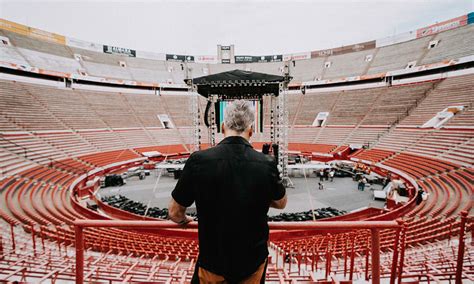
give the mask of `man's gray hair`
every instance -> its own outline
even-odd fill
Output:
[[[244,100],[234,100],[228,104],[225,110],[225,115],[224,124],[226,128],[240,133],[244,131],[254,123],[255,117],[255,110],[251,102]]]

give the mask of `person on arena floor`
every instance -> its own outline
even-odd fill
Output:
[[[195,201],[198,219],[199,254],[192,283],[263,283],[265,279],[268,251],[267,245],[269,234],[267,215],[269,207],[284,209],[287,202],[286,191],[284,187],[274,159],[253,149],[249,141],[252,135],[255,110],[249,101],[235,100],[229,104],[225,110],[225,117],[222,129],[225,138],[215,147],[193,153],[186,163],[181,176],[173,192],[169,207],[169,216],[171,220],[184,226],[192,219],[184,213]]]
[[[331,169],[329,173],[330,181],[333,182],[335,174],[335,170],[333,169]]]

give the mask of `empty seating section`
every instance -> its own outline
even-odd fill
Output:
[[[424,53],[428,51],[428,45],[429,41],[434,37],[432,36],[422,37],[422,38],[392,45],[386,46],[378,49],[378,51],[374,57],[372,64],[371,64],[367,74],[376,74],[382,72],[394,70],[403,69],[407,66],[408,63],[413,61],[417,62],[417,65],[421,65],[417,61],[421,58]]]
[[[402,151],[408,147],[414,144],[421,139],[425,135],[431,131],[429,130],[408,129],[400,128],[395,128],[386,135],[382,137],[377,141],[376,148],[384,149],[389,150],[396,152]]]
[[[119,128],[136,127],[140,124],[133,111],[129,106],[124,97],[118,94],[102,92],[82,92],[81,94],[91,109],[96,112],[99,117],[103,120],[106,125],[112,128]]]
[[[466,106],[471,108],[474,102],[474,98],[472,95],[472,91],[474,87],[474,75],[466,75],[447,79],[446,79],[438,84],[420,104],[414,110],[407,118],[403,120],[400,124],[406,126],[421,126],[435,116],[437,113],[442,111],[446,108],[452,106]],[[453,119],[454,120],[458,115],[462,115],[462,111],[461,114],[457,114]]]
[[[147,131],[143,129],[128,129],[126,130],[123,129],[119,130],[114,130],[117,135],[123,142],[128,148],[149,146],[157,144],[157,143],[151,136],[148,131]]]
[[[394,152],[384,150],[374,149],[370,149],[366,150],[363,150],[358,152],[353,155],[352,156],[352,157],[367,161],[374,162],[372,163],[377,163],[385,159],[386,159],[394,154]]]
[[[19,53],[15,47],[4,45],[2,44],[0,47],[0,61],[4,62],[8,62],[14,64],[25,66],[29,65],[28,63],[23,56]],[[2,35],[1,31],[0,30],[0,35]]]
[[[166,70],[158,70],[148,69],[134,68],[128,67],[127,69],[130,73],[131,79],[136,81],[143,82],[148,82],[152,83],[157,82],[167,82],[172,81],[172,78],[171,73]],[[156,64],[160,65],[164,65],[163,61]]]
[[[175,96],[162,95],[160,101],[164,108],[165,112],[164,114],[168,114],[173,120],[173,124],[177,127],[183,127],[192,126],[193,117],[194,113],[191,113],[191,104],[192,100],[186,95],[173,95]]]
[[[305,82],[319,80],[323,79],[324,65],[326,58],[317,58],[305,60],[297,61],[291,67],[291,75],[294,77],[295,81]]]
[[[0,132],[7,131],[14,131],[18,130],[19,126],[14,123],[7,118],[3,116],[0,116]]]
[[[472,137],[472,131],[471,133],[471,138],[468,140],[457,145],[453,148],[450,149],[439,155],[439,158],[448,160],[460,163],[460,164],[463,163],[474,164],[474,140]]]
[[[442,61],[448,59],[459,58],[472,55],[474,52],[474,25],[468,25],[467,26],[437,34],[432,40],[439,40],[438,45],[434,48],[430,49],[424,58],[418,63],[424,64],[428,64]]]
[[[318,134],[321,129],[322,128],[312,127],[294,127],[290,130],[289,137],[289,142],[292,143],[313,143],[314,139],[318,136]]]
[[[141,157],[141,156],[131,150],[125,149],[126,150],[111,151],[102,153],[80,156],[79,159],[93,165],[98,166],[103,166],[117,162],[130,160]]]
[[[101,119],[93,108],[89,106],[88,97],[83,98],[82,94],[86,94],[90,92],[84,91],[73,90],[62,88],[49,87],[38,85],[15,83],[21,85],[21,87],[31,94],[56,117],[61,120],[64,124],[73,129],[85,129],[106,128],[107,124]],[[103,103],[110,103],[106,101]]]
[[[120,79],[124,79],[133,80],[130,72],[127,68],[119,66],[118,62],[114,65],[96,63],[92,62],[87,62],[85,61],[82,63],[88,75],[100,77],[105,78]]]
[[[110,150],[121,149],[126,148],[125,144],[122,141],[116,132],[111,131],[107,130],[92,130],[90,131],[78,131],[77,133],[84,139],[94,146],[100,149],[105,150]]]
[[[99,254],[86,252],[87,256],[84,263],[84,281],[89,282],[114,282],[126,280],[136,282],[171,283],[190,282],[194,269],[194,261],[189,262],[184,258],[175,258],[166,254],[170,251],[167,243],[152,242],[145,247],[161,251],[157,257],[145,259],[141,256],[133,257],[132,248],[141,246],[140,242],[127,247],[128,253],[118,257],[112,251]],[[21,277],[15,275],[11,276],[13,272],[27,268],[29,273],[22,281],[27,282],[40,282],[46,280],[53,280],[57,275],[57,280],[64,282],[75,282],[75,254],[68,239],[61,242],[60,251],[56,244],[48,242],[48,238],[54,236],[56,229],[43,230],[37,237],[38,242],[35,250],[32,246],[31,237],[21,229],[15,229],[15,236],[16,250],[12,249],[13,241],[9,235],[4,238],[5,245],[3,258],[0,264],[0,277],[5,280],[13,282]],[[44,263],[49,263],[45,268]],[[98,242],[97,246],[102,245]]]
[[[57,119],[38,101],[26,90],[25,90],[21,84],[12,83],[8,81],[0,80],[0,107],[1,116],[6,120],[25,129],[32,130],[65,129],[65,126]]]
[[[3,134],[0,138],[0,144],[3,149],[13,154],[38,163],[48,163],[52,161],[61,159],[67,156],[62,152],[50,145],[46,143],[37,137],[31,134]]]
[[[69,47],[73,54],[76,54],[81,56],[83,62],[94,63],[100,64],[107,65],[119,66],[119,61],[126,61],[127,59],[126,57],[114,54],[107,54],[107,56],[103,56],[104,54],[102,53],[84,49],[73,47]]]
[[[155,96],[144,94],[122,94],[125,98],[126,102],[137,118],[144,127],[163,127],[160,121],[157,116],[159,114],[167,114],[159,96]]]
[[[304,95],[300,94],[293,94],[288,98],[287,102],[288,118],[289,124],[294,125],[297,117],[301,109],[304,102]],[[272,109],[271,105],[271,101],[272,100],[267,97],[266,97],[263,102],[264,106],[264,123],[267,125],[271,124],[270,123],[271,113]],[[310,125],[313,123],[311,122],[307,123],[306,124]]]
[[[381,73],[405,68],[408,62],[415,61],[417,65],[446,61],[466,56],[473,55],[474,40],[471,35],[474,28],[472,24],[462,27],[402,43],[380,47],[369,50],[349,53],[341,55],[319,57],[305,60],[291,61],[291,74],[296,81],[303,82],[324,79],[330,79]],[[179,62],[156,60],[122,56],[92,51],[48,42],[0,29],[0,34],[9,38],[13,46],[4,48],[5,57],[3,61],[25,65],[29,65],[47,70],[78,74],[85,72],[89,75],[116,79],[133,80],[144,82],[182,84],[186,73],[184,65]],[[279,62],[265,63],[233,64],[215,64],[189,63],[191,77],[197,77],[237,69],[280,75],[284,62]],[[432,40],[439,40],[438,46],[428,50],[428,43]],[[331,67],[324,68],[324,62],[331,62]],[[373,56],[372,61],[366,61],[367,54]],[[75,60],[74,55],[80,55],[80,60]],[[124,62],[126,67],[120,66],[120,62]]]
[[[349,127],[324,127],[318,134],[313,142],[313,143],[318,144],[333,144],[338,145],[343,143],[347,138],[353,130],[353,128]]]
[[[73,219],[85,217],[74,209],[69,201],[67,187],[76,176],[65,173],[52,168],[38,167],[22,173],[20,177],[12,178],[3,182],[1,190],[2,198],[7,208],[7,215],[25,224],[38,226],[36,232],[40,238],[57,242],[69,246],[73,243],[74,234],[70,225]],[[170,238],[152,234],[127,232],[115,229],[90,229],[86,232],[86,248],[104,252],[128,254],[140,256],[145,255],[156,258],[176,260],[180,258],[187,261],[196,257],[197,253],[197,243],[193,240]],[[83,157],[81,158],[92,163],[101,164],[106,164],[116,160],[116,153],[109,153],[109,156]],[[130,153],[125,153],[123,158],[131,158]]]
[[[363,119],[362,125],[390,125],[407,115],[409,110],[416,106],[417,102],[421,100],[427,93],[427,92],[433,88],[433,83],[428,82],[426,83],[422,83],[405,86],[394,86],[384,89],[381,94],[375,102],[373,102],[372,108]]]
[[[50,145],[69,156],[78,156],[89,153],[99,152],[104,149],[98,147],[94,145],[90,142],[76,133],[71,131],[65,132],[57,132],[37,133],[33,134],[46,143]]]
[[[331,111],[326,125],[345,125],[354,126],[360,123],[367,114],[370,111],[374,101],[376,101],[383,91],[385,91],[385,88],[375,88],[371,89],[367,89],[348,91],[343,91],[338,101]]]
[[[158,146],[154,146],[135,148],[134,150],[140,153],[147,152],[156,151],[161,153],[165,155],[168,154],[173,154],[184,153],[187,151],[184,145],[173,145],[169,144],[169,145]]]
[[[430,157],[436,157],[437,159],[444,160],[462,165],[466,165],[473,164],[474,160],[473,148],[474,142],[474,130],[458,129],[421,130],[411,129],[396,129],[380,139],[376,145],[376,148],[385,149],[397,152],[403,151],[403,152]]]
[[[244,64],[244,69],[247,70],[270,74],[282,76],[284,68],[283,70],[282,66],[283,66],[282,62],[267,62],[263,63],[248,63]]]
[[[319,112],[329,112],[329,116],[325,125],[350,125],[389,126],[408,115],[408,111],[415,107],[417,102],[421,101],[428,92],[434,88],[433,83],[428,82],[411,85],[375,88],[370,89],[320,93],[307,93],[301,102],[299,97],[290,97],[289,102],[290,108],[290,122],[295,121],[294,125],[312,125],[312,124]],[[296,106],[296,110],[291,112],[291,108]],[[291,116],[293,112],[296,117],[294,120]]]
[[[370,50],[355,52],[347,54],[342,55],[330,56],[327,59],[328,62],[331,62],[331,66],[325,70],[324,79],[329,79],[345,77],[349,77],[363,75],[365,70],[368,66],[369,62],[365,60],[367,55],[374,55],[376,49],[370,49]]]
[[[367,127],[361,126],[359,127],[354,129],[348,137],[344,140],[343,144],[355,144],[372,146],[375,142],[379,140],[380,137],[388,131],[388,128],[384,127]]]
[[[340,92],[326,92],[324,93],[308,93],[303,95],[303,99],[296,111],[296,118],[294,124],[297,125],[312,125],[315,119],[319,112],[330,112],[329,116],[333,115],[331,111],[337,102],[339,97],[344,97]],[[290,97],[289,102],[294,105],[294,101],[299,100],[298,96],[297,98]]]
[[[312,144],[294,143],[290,143],[288,147],[290,151],[299,151],[305,153],[329,153],[337,148],[335,145],[323,144]]]
[[[474,121],[474,110],[472,102],[471,102],[466,110],[465,110],[460,113],[459,113],[447,122],[446,126],[449,127],[455,127],[472,128],[472,121]]]
[[[65,58],[73,59],[73,55],[68,47],[64,45],[57,44],[50,42],[46,41],[42,41],[33,37],[29,37],[5,30],[0,30],[10,41],[12,45],[16,47],[21,48],[27,49],[39,52]],[[47,69],[48,66],[33,66],[35,67]],[[25,59],[29,62],[29,57]],[[48,70],[55,71],[53,68]]]
[[[448,160],[451,160],[458,163],[468,163],[472,164],[474,161],[474,155],[469,146],[474,137],[474,130],[459,130],[441,129],[443,130],[434,131],[425,136],[417,143],[407,148],[406,152],[418,154],[422,154]]]
[[[0,80],[0,220],[0,226],[13,223],[18,244],[17,251],[10,250],[11,236],[2,237],[7,245],[0,253],[0,279],[9,273],[26,271],[32,275],[48,278],[56,272],[64,282],[74,280],[74,231],[71,225],[74,219],[86,219],[103,213],[78,207],[87,205],[69,192],[74,180],[88,171],[116,163],[142,159],[142,152],[158,151],[166,155],[187,154],[192,150],[194,113],[190,112],[192,100],[187,94],[162,94],[91,91]],[[408,174],[429,194],[427,200],[400,216],[406,223],[406,274],[428,274],[443,278],[453,274],[453,265],[444,259],[455,259],[456,244],[447,241],[459,232],[461,210],[472,212],[474,188],[474,118],[473,103],[474,75],[465,75],[441,80],[407,85],[331,92],[308,89],[306,94],[290,94],[288,100],[289,124],[289,151],[331,154],[347,149],[348,145],[362,144],[368,148],[355,151],[349,157],[392,168]],[[195,239],[115,229],[91,228],[85,230],[86,262],[86,278],[90,281],[125,281],[186,282],[190,281],[199,246]],[[417,66],[474,54],[473,25],[398,44],[355,53],[290,62],[295,81],[305,81],[371,74],[405,68],[408,61],[417,61]],[[0,34],[9,38],[14,47],[0,46],[0,60],[71,73],[83,68],[88,74],[110,78],[155,82],[172,82],[182,84],[185,72],[181,63],[109,55],[45,42],[2,30]],[[329,269],[339,275],[343,273],[343,260],[346,247],[354,245],[356,253],[356,273],[363,277],[369,236],[365,231],[297,237],[271,242],[273,260],[268,267],[267,280],[279,282],[315,282],[313,267],[326,261]],[[246,69],[279,75],[282,62],[265,64],[191,64],[193,77],[236,69]],[[384,231],[380,234],[382,255],[382,277],[389,277],[394,236],[393,231]],[[465,110],[457,114],[440,129],[419,127],[448,106],[464,106]],[[264,133],[255,133],[252,141],[257,149],[269,140],[270,100],[267,96],[264,100]],[[31,245],[31,233],[34,228],[34,235],[43,241],[43,250],[34,257]],[[319,112],[330,112],[323,126],[311,126]],[[167,130],[157,118],[161,114],[168,115],[175,127]],[[468,245],[465,263],[472,275],[472,243]],[[291,260],[293,265],[304,266],[301,273],[291,272],[284,258]],[[200,133],[207,148],[208,130],[203,127]],[[201,117],[208,101],[199,97]],[[431,50],[427,48],[430,40],[439,40],[439,45]],[[373,55],[373,61],[365,62],[365,55]],[[47,267],[35,273],[30,267]],[[326,61],[332,62],[331,68],[323,68]],[[81,54],[82,60],[74,60],[74,54]],[[118,61],[124,61],[127,66],[122,68]],[[222,134],[217,134],[216,141],[222,140]]]
[[[149,129],[148,132],[154,139],[155,140],[157,145],[168,145],[185,144],[182,142],[185,142],[181,136],[180,137],[180,132],[175,129]]]
[[[394,168],[404,171],[415,178],[421,178],[425,176],[440,174],[449,171],[453,170],[459,167],[459,166],[446,161],[435,159],[410,154],[402,153],[401,154],[397,154],[384,161],[383,164],[387,165]]]
[[[51,54],[23,48],[17,48],[18,51],[23,57],[28,59],[28,65],[33,66],[38,66],[43,68],[47,70],[51,70],[68,74],[77,74],[82,68],[80,64],[75,59]]]
[[[33,165],[33,162],[26,159],[26,158],[16,155],[0,146],[0,180],[1,180],[6,176],[12,175],[13,174],[18,171],[20,171],[25,167]]]

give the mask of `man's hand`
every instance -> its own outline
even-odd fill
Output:
[[[193,221],[193,219],[185,214],[186,210],[186,207],[182,206],[178,203],[172,198],[171,198],[168,209],[168,215],[169,219],[178,224],[182,227],[186,227],[189,222]]]
[[[185,217],[182,221],[178,222],[178,226],[179,224],[182,228],[186,228],[188,224],[189,223],[193,221],[193,218],[189,216],[185,215]]]

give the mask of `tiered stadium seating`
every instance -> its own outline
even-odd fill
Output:
[[[459,29],[448,31],[441,33],[437,34],[434,38],[434,40],[439,40],[438,46],[429,50],[425,57],[419,63],[423,64],[427,64],[441,61],[447,58],[460,58],[466,56],[472,55],[472,47],[474,43],[474,40],[472,36],[472,32],[474,31],[474,26],[469,25]]]
[[[103,171],[107,166],[143,160],[141,152],[158,151],[166,155],[188,155],[193,141],[191,102],[189,94],[136,89],[132,92],[101,86],[90,90],[67,88],[62,83],[50,81],[46,84],[24,83],[1,79],[0,84],[0,225],[0,281],[74,280],[74,231],[71,225],[74,219],[109,218],[106,213],[88,206],[70,187],[77,178],[92,170]],[[381,220],[402,218],[406,225],[406,246],[404,278],[415,281],[450,281],[454,276],[458,244],[452,240],[459,232],[461,211],[471,212],[473,207],[474,153],[473,99],[472,94],[474,75],[464,75],[431,82],[424,82],[405,85],[331,91],[327,88],[306,90],[306,94],[290,94],[288,99],[290,151],[326,156],[347,150],[349,145],[366,146],[349,155],[355,160],[367,161],[374,165],[405,173],[428,193],[427,200],[418,205],[411,201],[395,211],[337,217],[337,220]],[[86,262],[85,280],[90,281],[122,281],[189,282],[198,250],[195,234],[189,237],[114,229],[95,228],[85,230]],[[409,61],[416,61],[417,65],[445,61],[473,54],[472,25],[463,27],[406,42],[363,51],[290,62],[295,82],[373,74],[405,68]],[[14,46],[0,46],[0,60],[54,71],[78,74],[78,68],[99,77],[153,82],[182,84],[185,74],[182,63],[109,55],[50,43],[2,30],[0,35],[8,37]],[[355,255],[354,279],[363,280],[369,277],[370,271],[367,265],[369,244],[367,231],[325,234],[304,234],[271,241],[271,260],[266,277],[268,281],[284,283],[306,282],[313,283],[320,279],[347,279],[344,262],[353,246]],[[246,69],[280,75],[281,61],[265,64],[211,64],[189,63],[193,77],[236,69]],[[394,231],[381,232],[382,278],[388,278],[391,269]],[[457,114],[439,129],[420,127],[439,112],[450,106],[464,106],[465,110]],[[264,134],[255,133],[253,140],[256,149],[269,140],[270,98],[264,98]],[[474,280],[472,239],[463,257],[464,279]],[[324,126],[311,126],[318,112],[330,112]],[[159,114],[168,114],[176,128],[165,129],[158,119]],[[436,48],[427,49],[430,40],[441,40]],[[204,110],[206,101],[199,97],[200,110]],[[201,132],[204,142],[209,137],[204,127]],[[372,61],[365,61],[366,55],[373,55]],[[331,62],[332,66],[326,69],[323,62]],[[118,61],[124,61],[127,66],[122,68]],[[82,56],[79,61],[74,58],[75,53]],[[467,226],[472,230],[472,217]]]
[[[452,106],[466,106],[470,107],[474,101],[470,91],[474,87],[473,83],[474,79],[474,75],[467,75],[448,79],[440,83],[420,104],[410,115],[400,123],[400,125],[407,126],[421,126],[436,115],[436,113],[443,111],[446,108]]]
[[[427,36],[419,39],[401,43],[387,46],[379,49],[375,56],[371,65],[368,71],[368,74],[375,74],[389,70],[393,70],[404,69],[408,63],[413,61],[418,62],[426,51],[428,51],[428,44],[433,36]]]

